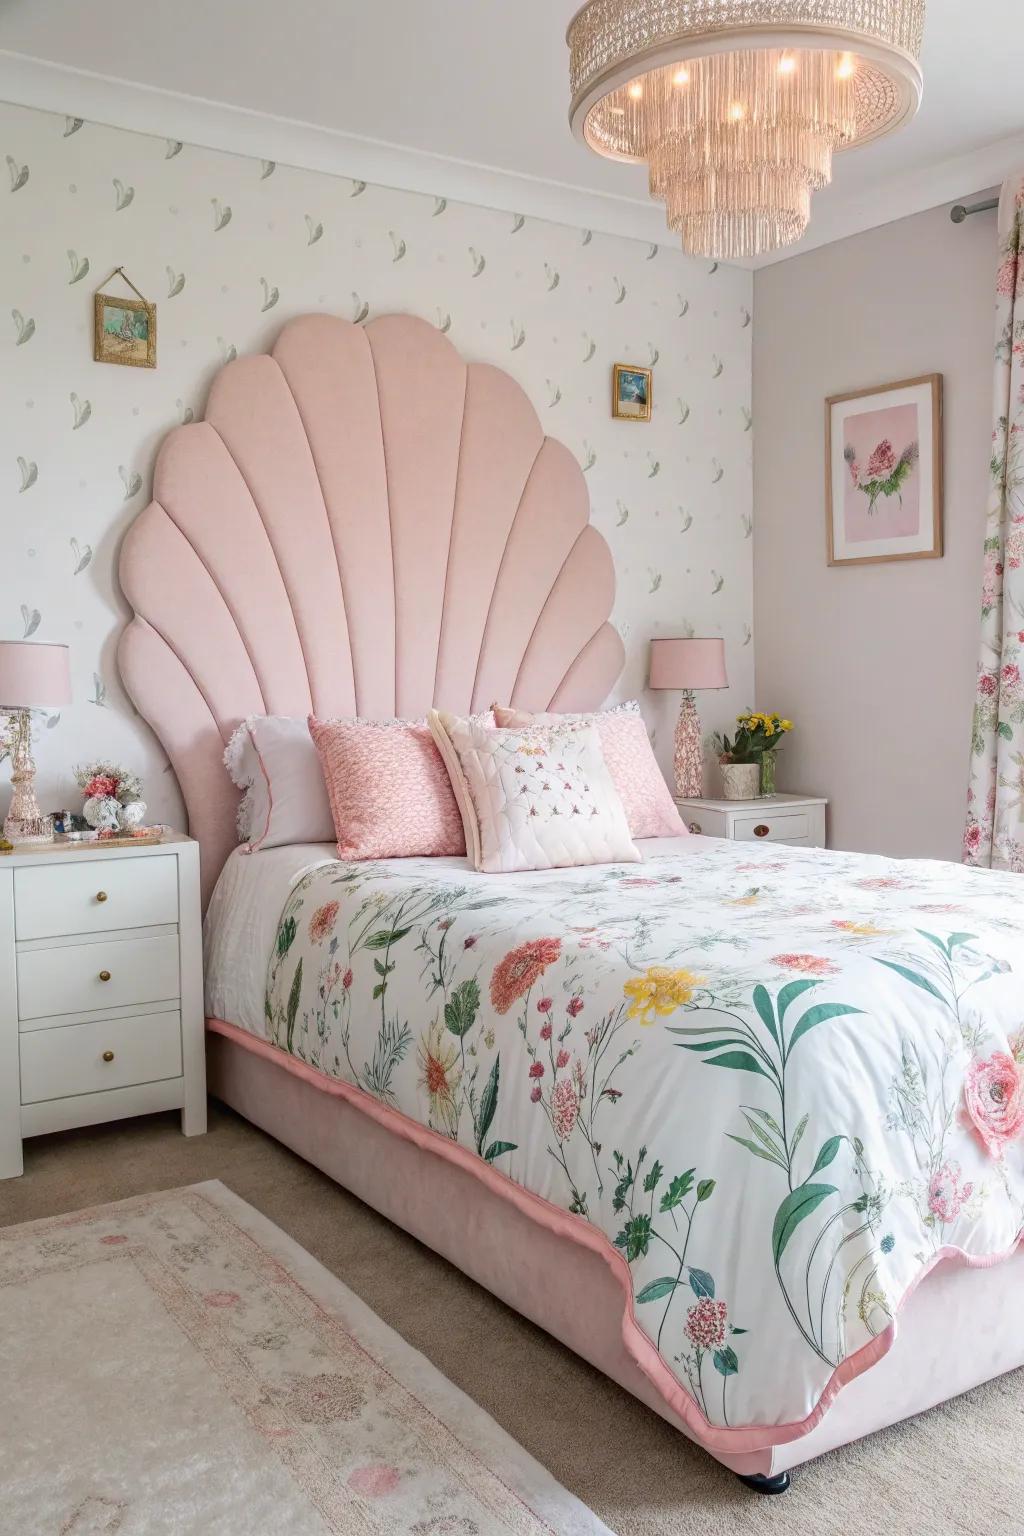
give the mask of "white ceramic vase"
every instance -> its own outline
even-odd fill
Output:
[[[758,798],[760,783],[760,764],[733,764],[721,764],[724,797],[728,800],[746,800]]]

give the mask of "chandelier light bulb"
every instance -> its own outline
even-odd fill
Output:
[[[812,194],[831,182],[833,154],[889,133],[909,120],[919,107],[923,85],[919,62],[927,0],[670,0],[586,0],[569,26],[571,122],[575,136],[604,157],[647,164],[651,196],[665,203],[668,223],[689,253],[725,260],[755,257],[800,240],[809,223]]]

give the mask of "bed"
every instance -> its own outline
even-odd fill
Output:
[[[118,651],[125,684],[171,757],[201,849],[207,912],[209,1063],[212,1091],[554,1334],[763,1491],[782,1490],[792,1466],[1024,1363],[1024,1320],[1011,1304],[1023,1276],[1024,1154],[998,1113],[989,1125],[979,1094],[1006,1089],[1024,1045],[1024,930],[1013,876],[690,837],[646,844],[643,863],[512,876],[477,876],[463,859],[342,864],[327,845],[233,852],[235,799],[220,759],[233,727],[249,714],[419,716],[432,704],[463,713],[502,699],[521,709],[597,708],[622,668],[622,644],[608,620],[615,587],[608,548],[590,524],[585,480],[569,453],[544,435],[520,388],[500,370],[465,363],[436,330],[410,317],[385,317],[362,328],[318,315],[289,323],[269,356],[234,361],[216,378],[204,422],[172,432],[158,457],[153,500],[125,539],[120,578],[135,613]]]

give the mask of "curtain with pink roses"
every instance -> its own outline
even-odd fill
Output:
[[[1024,873],[1024,177],[1023,173],[1004,183],[999,208],[995,417],[991,464],[992,486],[986,533],[982,612],[981,652],[972,735],[972,756],[964,846],[964,862]]]

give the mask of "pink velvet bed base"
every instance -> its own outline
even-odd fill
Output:
[[[446,1259],[596,1367],[737,1473],[774,1475],[940,1403],[1024,1363],[1024,1310],[1018,1305],[1024,1274],[1024,1248],[995,1266],[971,1270],[949,1259],[936,1266],[901,1310],[895,1342],[870,1368],[838,1388],[830,1407],[802,1433],[772,1445],[772,1431],[738,1431],[723,1444],[711,1444],[675,1411],[627,1346],[623,1328],[626,1300],[621,1279],[599,1251],[561,1233],[529,1211],[529,1200],[513,1204],[467,1168],[429,1150],[348,1099],[323,1090],[231,1025],[208,1021],[209,1091]]]

